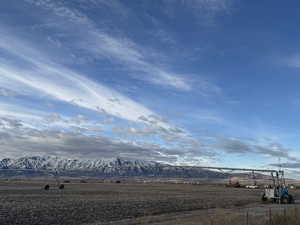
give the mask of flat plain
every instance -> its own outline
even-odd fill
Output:
[[[115,183],[99,183],[95,182],[87,183],[73,182],[65,184],[65,190],[56,189],[54,182],[50,183],[51,188],[47,192],[43,188],[44,184],[50,181],[24,181],[0,181],[0,224],[7,224],[64,225],[75,225],[84,224],[88,225],[107,224],[157,224],[161,225],[170,224],[202,224],[201,221],[212,221],[217,215],[232,214],[233,212],[242,214],[248,211],[257,215],[261,212],[265,215],[267,207],[278,207],[272,204],[260,204],[260,194],[262,190],[254,189],[251,190],[242,188],[227,188],[221,184],[202,184],[198,185],[186,184],[154,183],[135,183],[131,182]],[[296,189],[293,194],[298,194]]]

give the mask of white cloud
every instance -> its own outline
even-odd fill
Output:
[[[9,87],[15,92],[23,95],[40,96],[44,98],[54,98],[68,103],[72,103],[82,107],[97,111],[98,108],[102,108],[109,114],[128,120],[137,121],[140,116],[147,116],[155,113],[143,106],[137,103],[113,90],[91,80],[87,78],[85,74],[81,74],[73,71],[65,67],[52,62],[44,55],[29,47],[27,43],[23,43],[13,37],[6,37],[6,38],[11,40],[15,43],[13,46],[4,41],[0,41],[0,48],[12,53],[26,61],[32,65],[30,69],[20,68],[18,66],[0,61],[0,87]],[[118,102],[113,102],[109,99],[118,99]],[[75,99],[79,99],[82,101],[72,101]]]
[[[54,113],[53,114],[47,115],[45,119],[46,121],[50,123],[53,122],[59,121],[62,120],[62,116],[60,114]]]
[[[0,97],[1,95],[7,97],[11,97],[16,95],[16,93],[12,91],[7,89],[1,88],[0,91]]]
[[[299,161],[298,157],[293,156],[293,154],[290,149],[285,147],[281,144],[277,142],[273,142],[263,143],[256,139],[252,140],[250,140],[239,138],[217,138],[216,141],[218,142],[210,147],[222,150],[227,153],[234,154],[251,154],[260,155],[264,156],[268,158],[273,158],[277,159],[279,158],[286,159],[292,161]]]
[[[232,7],[234,0],[162,0],[165,4],[165,6],[163,10],[167,15],[172,16],[176,16],[176,14],[174,14],[175,10],[176,7],[180,6],[181,10],[182,9],[184,8],[189,10],[192,16],[193,14],[195,18],[196,18],[199,23],[199,24],[208,26],[217,24],[215,22],[216,17],[221,14],[228,14],[232,11],[233,7]]]
[[[152,49],[139,45],[125,36],[119,34],[122,32],[118,31],[118,35],[114,34],[110,34],[103,29],[98,29],[94,21],[87,17],[86,15],[74,8],[69,8],[61,2],[44,0],[35,1],[29,0],[28,1],[35,5],[51,11],[56,17],[53,18],[57,21],[56,27],[62,26],[61,29],[67,36],[69,27],[73,27],[70,30],[73,41],[72,42],[72,47],[80,51],[84,51],[88,56],[86,57],[105,58],[115,63],[117,63],[134,72],[130,74],[133,78],[145,81],[150,84],[158,85],[164,87],[172,88],[183,91],[189,91],[196,89],[204,93],[203,96],[207,95],[216,94],[220,88],[208,81],[198,79],[197,86],[188,78],[192,75],[173,71],[172,72],[172,66],[166,63],[163,67],[160,62],[156,64],[151,56],[153,54],[158,62],[157,57],[162,56],[162,58],[167,57],[160,51],[155,51]],[[95,4],[95,1],[89,1],[83,4],[87,6],[90,4],[100,6],[104,5],[124,11],[126,7],[120,3],[104,3],[104,1],[100,1]],[[215,5],[218,3],[205,3],[209,5]],[[82,31],[74,34],[74,30],[80,30]],[[71,24],[64,24],[68,20]],[[81,56],[74,56],[77,57],[80,61]],[[222,4],[218,7],[220,8]]]
[[[69,19],[70,21],[84,24],[88,24],[89,23],[89,19],[84,15],[75,9],[71,9],[65,6],[61,2],[57,1],[49,0],[24,0],[27,2],[46,9],[53,11],[54,14],[61,17]]]
[[[166,148],[156,144],[145,142],[131,142],[98,135],[84,135],[81,130],[86,128],[74,127],[74,130],[80,132],[70,132],[54,130],[43,130],[27,127],[20,124],[19,120],[12,120],[5,118],[0,118],[0,138],[1,144],[0,157],[8,157],[25,154],[29,155],[46,154],[68,156],[66,157],[75,156],[89,158],[95,157],[110,158],[118,156],[127,157],[138,159],[164,161],[176,161],[179,156],[182,152],[176,149]]]
[[[300,54],[296,54],[290,57],[285,60],[284,59],[284,63],[285,63],[290,67],[300,68]]]
[[[211,12],[216,13],[223,11],[227,11],[230,10],[230,7],[232,3],[232,0],[181,0],[184,5],[187,5],[192,8],[200,10],[206,10]]]
[[[20,119],[26,121],[42,121],[47,114],[43,112],[37,110],[31,109],[18,105],[11,104],[7,103],[0,102],[0,116],[4,116],[10,118],[15,118]]]
[[[153,83],[162,85],[163,86],[170,86],[175,87],[178,89],[188,91],[192,89],[191,84],[189,84],[188,80],[183,77],[185,76],[175,75],[174,74],[161,70],[156,70],[158,71],[154,74],[157,74],[157,77],[154,76],[149,79],[145,79]]]
[[[170,72],[153,63],[148,60],[146,54],[149,54],[146,49],[144,49],[133,42],[125,38],[121,39],[111,36],[103,32],[97,31],[93,31],[95,32],[90,32],[90,36],[87,41],[85,38],[78,46],[82,46],[80,48],[93,54],[97,57],[106,58],[115,62],[116,60],[123,65],[134,71],[139,72],[139,74],[132,76],[137,79],[143,80],[152,84],[160,85],[166,87],[171,87],[177,89],[177,90],[188,91],[192,90],[192,86],[188,79],[187,79],[185,75],[176,73]]]
[[[24,126],[28,128],[36,129],[41,131],[44,130],[64,130],[68,131],[73,130],[81,131],[80,133],[92,132],[93,134],[102,130],[103,123],[97,121],[88,119],[87,117],[82,115],[78,115],[73,117],[66,116],[56,113],[50,113],[38,110],[28,107],[22,106],[15,104],[4,103],[0,103],[0,120],[13,120],[18,121]]]
[[[216,111],[208,110],[196,110],[186,114],[187,117],[192,118],[192,120],[196,121],[201,124],[208,124],[225,125],[232,125],[232,123],[226,122],[226,121],[222,115]]]
[[[80,115],[80,114],[70,119],[75,123],[78,124],[78,125],[85,121],[89,120],[88,119],[86,116],[82,115]]]

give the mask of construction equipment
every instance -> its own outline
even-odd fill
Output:
[[[271,172],[272,182],[273,180],[273,185],[266,185],[261,199],[264,202],[270,200],[274,202],[275,203],[286,204],[290,204],[294,203],[294,199],[292,195],[289,192],[286,183],[285,184],[284,171],[282,170],[278,170],[280,171]]]
[[[289,192],[287,186],[285,182],[284,173],[284,171],[280,169],[278,170],[260,169],[238,168],[215,167],[194,166],[172,166],[174,167],[189,168],[210,169],[224,171],[239,171],[252,172],[252,177],[254,180],[254,185],[257,186],[256,182],[255,173],[255,172],[262,173],[270,173],[271,177],[272,183],[271,185],[267,185],[265,186],[262,194],[261,199],[263,202],[270,201],[275,203],[284,204],[290,204],[294,203],[294,198]]]
[[[242,187],[239,181],[239,180],[231,178],[230,177],[228,184],[226,184],[226,187],[231,187],[238,188]]]

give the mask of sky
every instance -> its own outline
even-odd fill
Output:
[[[299,0],[290,2],[258,0],[247,1],[241,0],[109,0],[11,0],[1,2],[0,16],[0,158],[41,155],[51,155],[73,158],[98,159],[120,157],[185,165],[273,168],[281,164],[295,174],[300,166],[300,139],[299,126],[300,100],[300,48],[298,23],[300,16],[297,10],[300,6]]]

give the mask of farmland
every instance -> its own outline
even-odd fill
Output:
[[[259,203],[259,198],[261,190],[249,190],[241,188],[226,188],[220,184],[205,184],[201,185],[183,184],[155,183],[100,183],[96,182],[88,183],[73,182],[66,184],[66,188],[63,190],[56,189],[53,182],[49,191],[43,190],[44,181],[18,181],[0,181],[0,224],[40,224],[47,225],[64,224],[71,225],[84,224],[88,225],[105,224],[200,224],[201,220],[206,220],[218,214],[237,212],[244,213],[245,209],[251,209],[252,214],[258,207],[262,207],[266,210],[271,204],[263,205]]]

